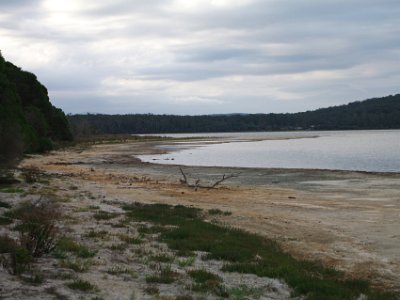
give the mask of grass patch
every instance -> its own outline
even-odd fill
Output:
[[[81,273],[84,272],[88,271],[91,265],[92,267],[93,263],[93,262],[89,260],[73,259],[75,260],[69,259],[65,259],[67,260],[62,260],[60,263],[60,267],[65,268],[72,269],[73,271]]]
[[[95,256],[96,252],[97,251],[92,251],[90,250],[86,247],[76,242],[72,239],[68,237],[62,237],[58,242],[56,246],[55,253],[55,255],[59,257],[60,258],[64,258],[66,257],[65,252],[73,253],[77,256],[81,258],[89,258]]]
[[[131,276],[133,278],[137,278],[138,276],[138,274],[134,271],[133,270],[126,267],[118,266],[114,266],[107,270],[107,272],[108,274],[113,275],[127,274]]]
[[[230,297],[236,300],[246,300],[251,298],[252,299],[259,299],[263,294],[263,290],[262,288],[250,287],[246,285],[240,285],[240,286],[229,289],[229,291]]]
[[[78,290],[86,292],[91,291],[93,291],[97,289],[97,287],[89,282],[81,279],[78,279],[71,282],[66,285],[71,289]]]
[[[227,211],[223,211],[219,209],[210,209],[209,211],[208,209],[208,214],[211,215],[223,215],[227,216],[232,214],[231,212]]]
[[[19,188],[9,187],[5,187],[7,188],[0,188],[0,192],[3,193],[23,193],[24,191],[23,189]]]
[[[144,291],[145,291],[146,294],[153,295],[157,295],[159,294],[159,290],[156,286],[150,285],[152,286],[147,286]]]
[[[123,252],[124,251],[128,248],[128,245],[124,243],[119,243],[121,244],[112,244],[109,248],[110,250],[115,251]]]
[[[127,212],[127,216],[137,221],[150,221],[159,225],[175,225],[170,230],[162,232],[159,238],[172,249],[176,250],[180,253],[191,253],[195,251],[203,251],[208,252],[206,258],[211,259],[223,260],[227,262],[222,270],[226,271],[255,274],[261,277],[279,278],[285,281],[294,291],[294,296],[303,295],[307,299],[357,299],[362,293],[370,299],[397,299],[394,294],[372,289],[367,281],[361,280],[346,280],[343,273],[322,266],[315,262],[297,260],[288,254],[282,251],[278,244],[271,240],[237,229],[224,227],[208,223],[202,220],[198,209],[180,206],[170,206],[162,204],[136,204],[123,206]]]
[[[137,203],[132,204],[123,206],[123,209],[127,211],[127,216],[137,221],[148,221],[163,225],[179,225],[184,221],[197,219],[201,210],[200,209],[190,208],[181,205],[173,206],[162,204],[156,204],[148,205]]]
[[[186,267],[193,266],[196,258],[193,256],[191,256],[187,258],[179,259],[177,263],[178,263],[179,266],[183,268]]]
[[[121,239],[120,240],[128,244],[139,244],[143,243],[142,239],[139,237],[135,237],[124,234],[120,234],[117,236]]]
[[[228,297],[229,295],[226,290],[222,283],[222,279],[217,275],[213,273],[209,272],[205,270],[192,270],[187,272],[194,282],[192,286],[192,291],[203,292],[211,292],[221,297]]]
[[[108,232],[104,230],[99,231],[91,230],[85,235],[85,236],[89,238],[97,238],[104,239],[108,234]]]
[[[154,255],[149,257],[149,260],[157,262],[166,263],[172,263],[175,259],[174,257],[166,254],[161,254],[157,255]]]
[[[151,276],[147,276],[146,278],[146,282],[149,283],[156,283],[169,284],[173,283],[176,279],[178,275],[175,271],[172,270],[170,266],[166,266],[166,267],[161,268],[159,272],[156,274]]]
[[[96,220],[109,220],[118,217],[119,215],[118,213],[114,213],[103,211],[98,211],[100,212],[96,212],[93,216]]]
[[[23,281],[28,283],[32,285],[40,285],[44,283],[45,282],[45,278],[43,274],[38,272],[33,272],[27,276],[21,276],[21,278]]]
[[[159,226],[156,225],[152,226],[141,226],[137,229],[140,234],[159,234],[159,233],[167,231],[168,229],[162,226]]]
[[[23,247],[16,241],[6,235],[2,235],[0,238],[0,254],[10,254],[1,258],[0,259],[0,263],[9,273],[14,275],[18,275],[29,269],[30,265],[33,261],[33,258],[28,250]]]

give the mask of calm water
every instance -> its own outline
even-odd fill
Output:
[[[228,143],[216,144],[197,142],[190,143],[184,142],[160,147],[172,151],[168,154],[160,155],[146,155],[138,157],[145,161],[166,164],[175,164],[205,166],[220,166],[274,168],[299,168],[322,169],[351,170],[387,172],[400,172],[400,130],[386,130],[382,131],[345,131],[323,132],[289,132],[257,133],[202,134],[168,135],[172,136],[208,136],[211,140],[216,139],[228,140]]]

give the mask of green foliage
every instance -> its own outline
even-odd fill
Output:
[[[164,263],[172,263],[175,259],[174,257],[166,254],[157,254],[159,255],[154,255],[149,257],[149,260]]]
[[[222,284],[222,279],[217,275],[213,273],[209,272],[205,270],[192,270],[188,272],[189,276],[193,279],[194,283],[192,286],[192,290],[200,292],[211,292],[219,296],[223,297],[227,297],[229,296],[225,288]]]
[[[76,272],[80,272],[80,273],[88,271],[90,267],[93,263],[91,260],[73,259],[65,259],[67,260],[63,260],[59,263],[62,268],[66,268],[71,269]]]
[[[371,99],[360,102],[355,102],[339,106],[292,114],[239,114],[217,115],[187,116],[142,114],[120,115],[114,115],[92,114],[67,116],[76,135],[104,134],[166,133],[217,132],[254,131],[293,130],[305,129],[310,130],[371,129],[400,129],[400,94],[391,96]]]
[[[232,214],[231,212],[227,211],[223,211],[219,209],[209,209],[208,212],[211,215],[223,215],[227,216]]]
[[[80,279],[78,279],[71,282],[66,285],[71,289],[78,290],[86,292],[96,290],[97,288],[96,286],[87,281]]]
[[[168,284],[173,283],[176,279],[178,275],[177,273],[172,270],[170,266],[168,266],[160,269],[157,274],[151,276],[147,276],[146,278],[146,282],[149,283],[159,283]]]
[[[185,267],[192,266],[193,266],[194,263],[196,258],[193,256],[191,256],[186,258],[180,259],[178,261],[178,265],[183,268]]]
[[[231,298],[238,300],[255,299],[259,299],[263,294],[263,290],[262,288],[250,287],[246,285],[239,285],[241,286],[231,288],[229,291]]]
[[[195,251],[201,251],[208,252],[206,258],[226,261],[223,271],[255,274],[262,277],[279,278],[285,281],[293,289],[295,294],[306,296],[306,299],[356,299],[362,294],[367,295],[368,299],[397,299],[393,294],[377,291],[370,288],[368,282],[363,280],[346,280],[342,273],[313,262],[297,260],[283,251],[275,242],[239,229],[224,227],[206,222],[200,218],[199,210],[194,208],[156,204],[137,204],[123,207],[127,210],[127,215],[134,220],[143,221],[150,221],[157,224],[168,225],[174,225],[170,230],[162,232],[160,237],[170,248],[182,253],[191,253]],[[223,297],[227,296],[227,292],[222,285],[215,285],[214,293]],[[193,273],[195,278],[208,278],[204,272]],[[201,289],[203,285],[199,284],[194,287]]]
[[[0,236],[0,253],[4,254],[8,254],[8,256],[3,256],[1,259],[1,263],[11,274],[16,275],[20,274],[27,270],[33,259],[31,255],[28,250],[23,247],[16,241],[5,235]]]
[[[12,165],[21,157],[24,152],[43,152],[53,149],[53,141],[62,141],[71,140],[72,136],[70,132],[68,122],[65,115],[61,110],[54,107],[50,102],[46,88],[39,82],[34,74],[22,70],[11,63],[6,61],[0,55],[0,166],[5,167]]]
[[[139,203],[136,203],[123,206],[124,210],[128,211],[127,216],[135,220],[140,221],[149,221],[160,224],[165,225],[177,225],[183,221],[188,220],[192,220],[197,219],[199,215],[200,209],[186,207],[181,205],[174,206],[170,206],[165,204],[159,204],[147,205]]]
[[[24,191],[23,189],[19,188],[7,187],[9,188],[1,188],[0,191],[2,193],[23,193]]]
[[[114,213],[112,213],[104,211],[98,211],[92,216],[97,220],[109,220],[117,217],[120,214]]]
[[[56,226],[56,222],[60,215],[58,207],[47,201],[36,203],[25,203],[10,213],[10,217],[19,218],[20,223],[14,228],[20,232],[20,241],[22,246],[34,257],[39,257],[50,252],[55,248],[58,231]]]
[[[96,253],[96,251],[92,251],[90,250],[86,247],[76,242],[72,239],[67,237],[62,237],[58,242],[55,249],[55,254],[56,256],[61,258],[65,258],[66,256],[65,252],[69,252],[74,254],[78,257],[83,258],[88,258],[93,257]]]

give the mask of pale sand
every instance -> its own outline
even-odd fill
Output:
[[[200,178],[203,182],[216,180],[223,174],[242,172],[239,176],[223,183],[218,189],[200,189],[196,191],[179,183],[180,174],[178,166],[140,163],[133,155],[155,153],[154,143],[128,143],[126,144],[99,145],[86,149],[74,149],[54,152],[45,156],[34,156],[23,161],[22,167],[34,166],[43,171],[64,176],[52,181],[52,186],[63,190],[74,183],[83,191],[102,193],[108,198],[124,202],[134,202],[161,203],[191,205],[204,209],[216,208],[233,212],[232,216],[221,217],[219,221],[229,225],[239,227],[277,240],[284,249],[297,257],[319,261],[326,265],[345,271],[350,277],[367,278],[377,286],[400,289],[400,174],[377,174],[353,172],[306,170],[250,169],[191,167],[183,167],[192,179]]]

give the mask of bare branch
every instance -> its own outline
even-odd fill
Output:
[[[181,173],[183,177],[183,179],[180,179],[180,182],[183,184],[188,184],[187,178],[181,167],[179,167]]]
[[[213,184],[209,185],[200,185],[200,179],[197,179],[194,184],[190,184],[186,175],[180,166],[180,171],[183,177],[183,179],[180,179],[180,183],[183,184],[187,185],[188,187],[193,188],[194,188],[196,192],[198,188],[213,189],[215,188],[223,182],[231,178],[238,177],[240,173],[233,173],[228,175],[224,174],[223,174],[222,178],[214,182]]]
[[[232,174],[225,176],[225,173],[222,178],[214,183],[210,188],[214,188],[220,184],[224,181],[231,178],[238,177],[240,173],[235,173],[237,174],[232,173]]]

